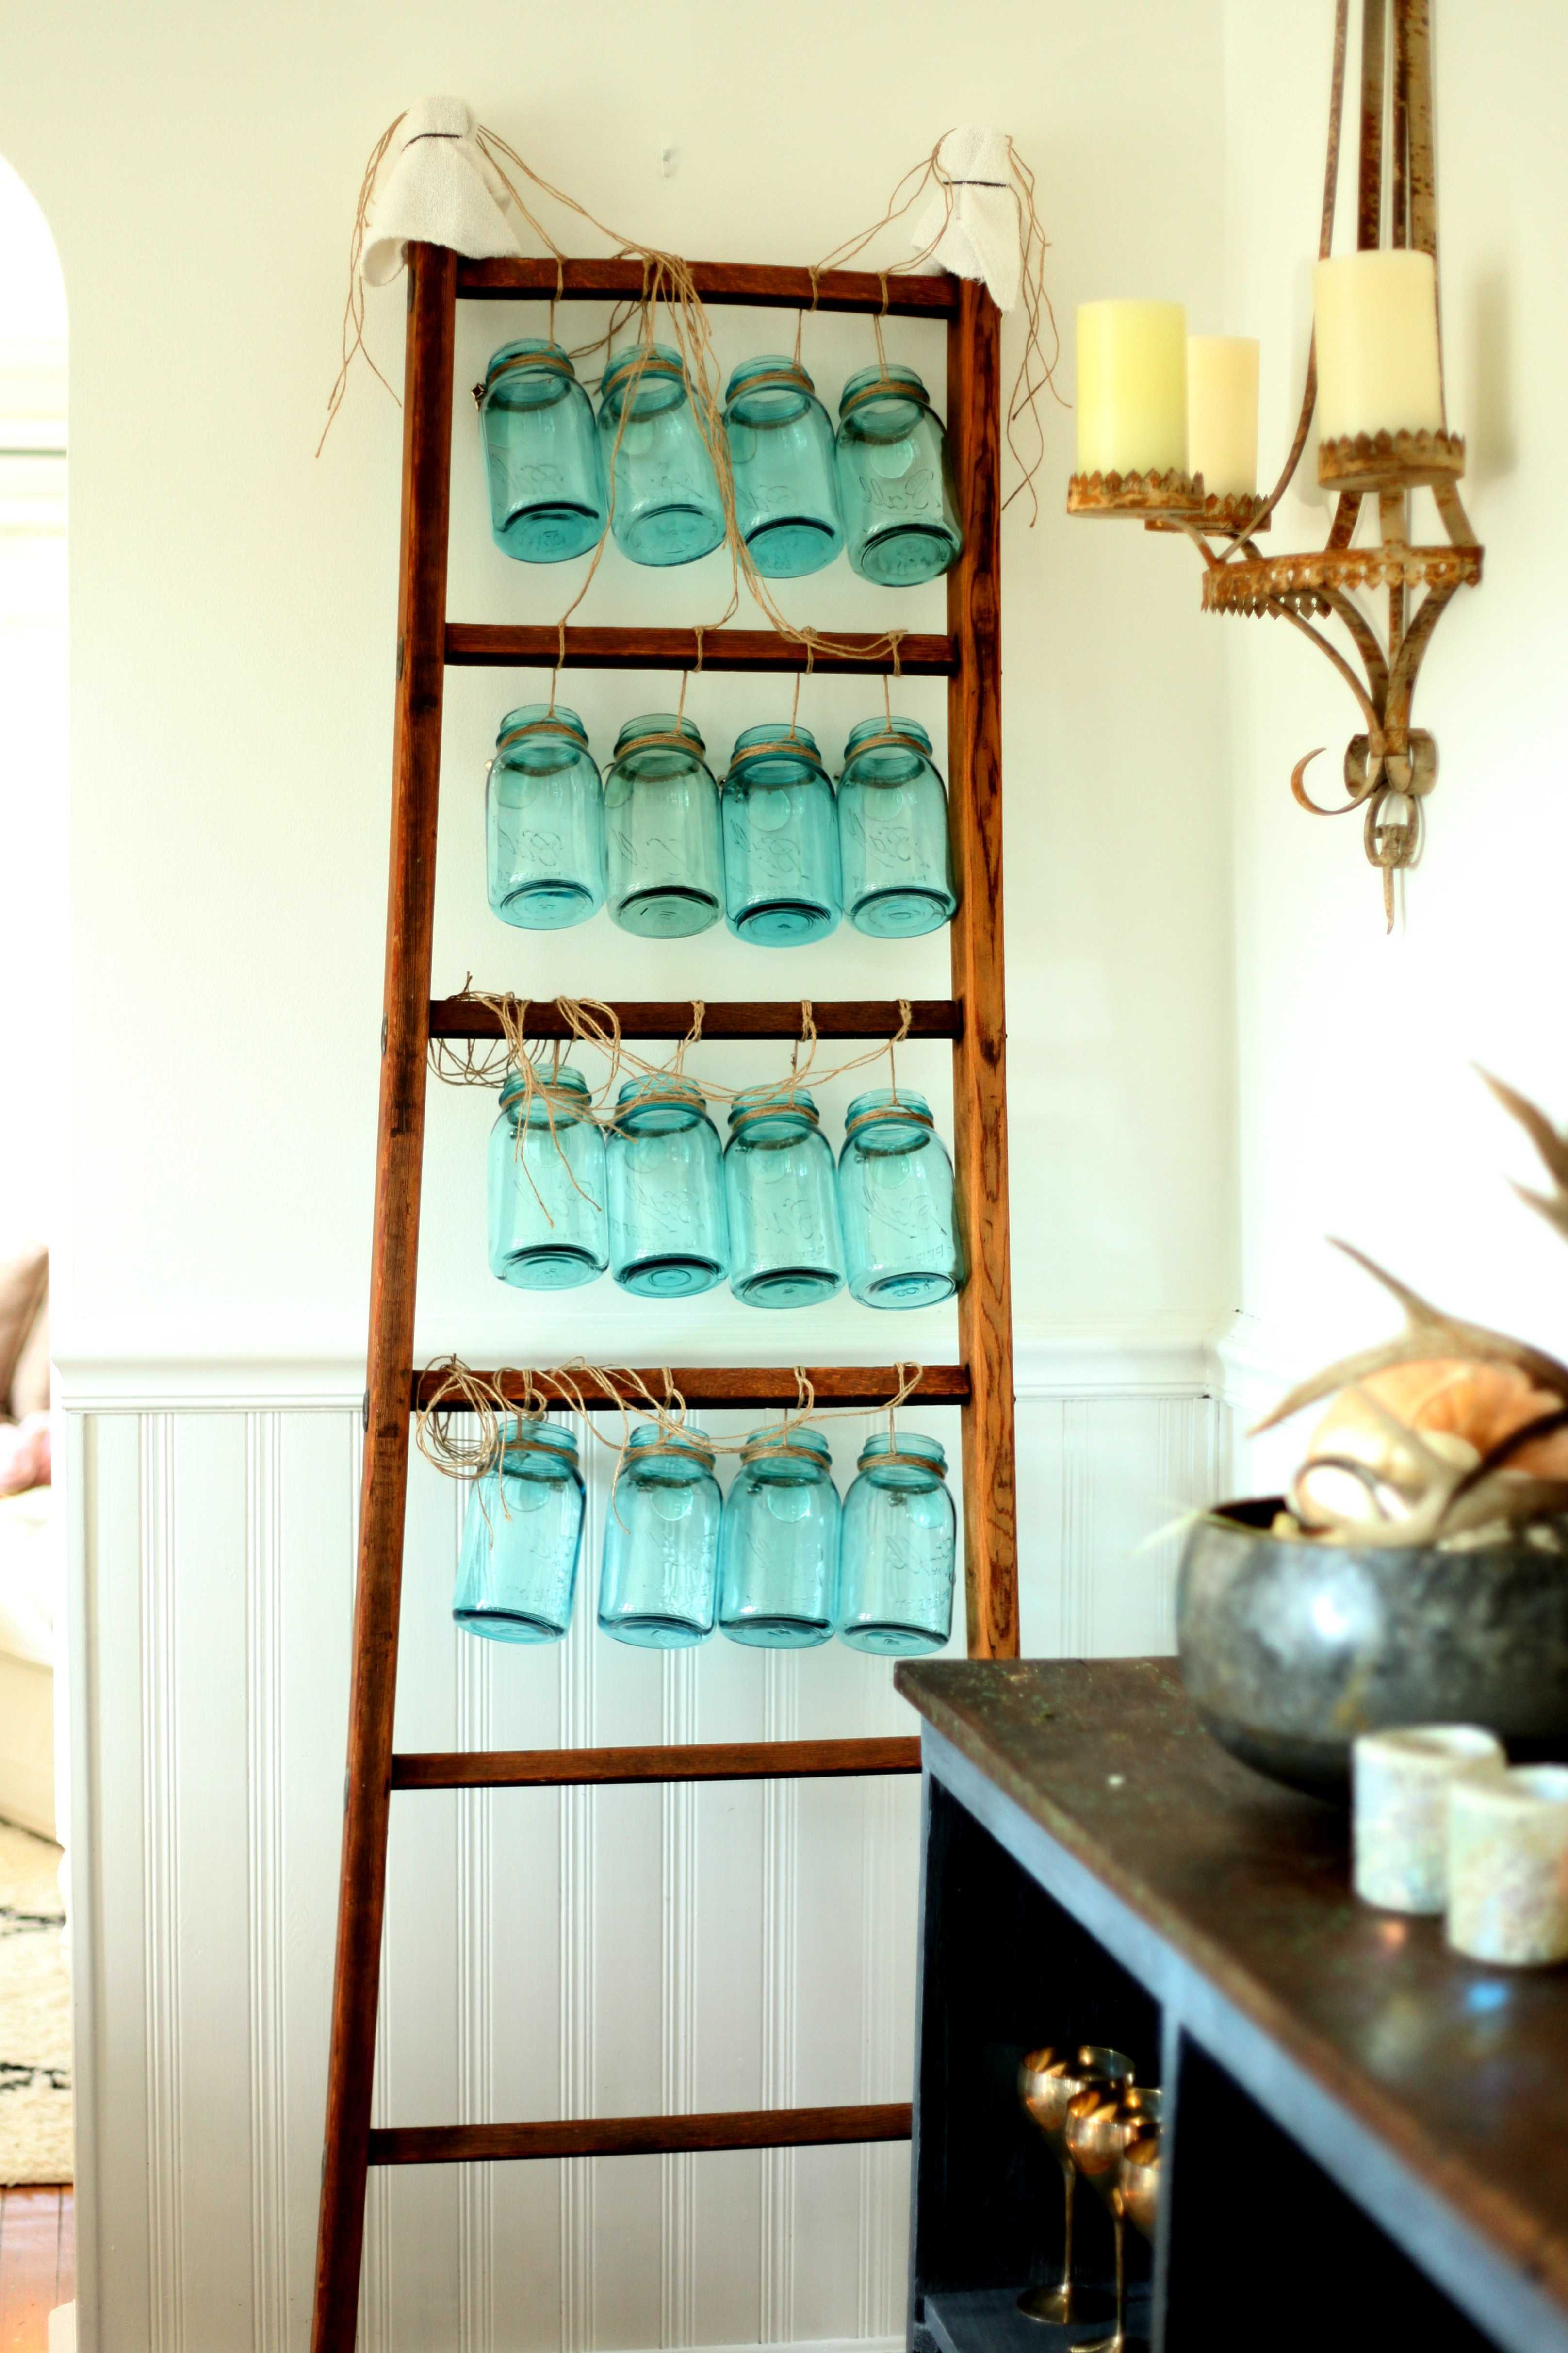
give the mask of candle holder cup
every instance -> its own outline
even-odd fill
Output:
[[[1089,2183],[1111,2214],[1115,2252],[1115,2318],[1110,2335],[1092,2341],[1076,2340],[1072,2353],[1124,2353],[1126,2297],[1125,2236],[1126,2207],[1122,2185],[1123,2163],[1129,2146],[1147,2137],[1150,2116],[1134,2090],[1125,2085],[1096,2085],[1085,2090],[1069,2103],[1065,2130],[1068,2156],[1077,2171]]]
[[[1114,2091],[1131,2084],[1133,2064],[1124,2054],[1107,2046],[1079,2046],[1071,2052],[1045,2047],[1027,2052],[1020,2064],[1018,2085],[1022,2105],[1046,2138],[1061,2168],[1064,2192],[1064,2252],[1061,2279],[1056,2284],[1030,2287],[1017,2297],[1017,2309],[1030,2318],[1060,2325],[1082,2316],[1083,2297],[1073,2280],[1073,2214],[1077,2173],[1067,2145],[1068,2118],[1072,2101],[1091,2090]]]

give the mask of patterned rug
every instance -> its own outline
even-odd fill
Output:
[[[0,1822],[0,2184],[60,2183],[73,2180],[70,1982],[62,1948],[64,1910],[57,1880],[61,1850],[49,1841]]]

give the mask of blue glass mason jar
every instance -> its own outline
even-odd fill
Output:
[[[724,1155],[731,1249],[731,1288],[736,1298],[750,1306],[787,1309],[816,1304],[834,1295],[844,1284],[844,1257],[832,1151],[820,1133],[818,1112],[810,1094],[801,1088],[786,1098],[774,1088],[760,1087],[742,1092],[730,1110],[731,1134]]]
[[[827,1442],[816,1430],[798,1428],[752,1432],[724,1505],[721,1539],[719,1622],[722,1634],[743,1645],[772,1648],[810,1648],[829,1640],[837,1626],[841,1506],[833,1481]]]
[[[591,1117],[589,1090],[580,1072],[565,1067],[552,1080],[538,1079],[525,1113],[523,1079],[514,1069],[500,1089],[500,1109],[489,1137],[488,1166],[489,1250],[491,1273],[517,1287],[543,1291],[574,1287],[596,1279],[607,1267],[605,1144],[600,1129]]]
[[[819,571],[839,553],[844,536],[837,496],[834,428],[806,371],[795,360],[771,354],[749,360],[733,370],[727,390],[725,416],[739,530],[760,573],[768,577],[799,577]]]
[[[703,739],[692,721],[671,713],[652,713],[629,721],[622,727],[605,784],[609,913],[619,927],[640,935],[658,938],[687,937],[714,924],[722,911],[724,888],[719,786],[705,762]]]
[[[697,560],[722,543],[726,525],[713,461],[694,414],[684,365],[677,351],[661,343],[630,345],[609,362],[602,382],[598,432],[605,471],[611,483],[611,525],[615,540],[630,560],[644,566],[671,566]]]
[[[468,1632],[504,1641],[538,1643],[564,1635],[572,1615],[584,1520],[584,1493],[575,1436],[569,1430],[540,1420],[517,1428],[504,1444],[500,1463],[474,1481],[464,1525],[453,1610],[454,1620]]]
[[[707,1638],[714,1623],[721,1501],[704,1430],[687,1424],[679,1436],[662,1439],[655,1427],[634,1430],[616,1479],[605,1525],[598,1614],[600,1629],[618,1641],[658,1650],[688,1646]]]
[[[736,936],[765,947],[791,947],[819,939],[837,928],[842,910],[838,833],[833,787],[811,732],[782,723],[749,727],[737,739],[721,794],[727,923]]]
[[[947,571],[962,551],[963,537],[944,428],[931,407],[922,380],[912,368],[895,363],[884,371],[873,365],[850,378],[840,397],[837,448],[839,494],[851,568],[880,586],[917,586]]]
[[[552,342],[525,339],[505,344],[491,356],[482,385],[476,387],[487,470],[493,539],[504,553],[527,563],[554,563],[584,554],[598,542],[605,529],[607,501],[592,404],[565,352]]]
[[[579,715],[565,706],[533,703],[515,708],[502,720],[487,783],[487,876],[489,906],[503,921],[520,928],[552,930],[581,923],[603,905],[606,885],[603,786]]]
[[[944,1648],[951,1635],[957,1527],[952,1500],[945,1483],[945,1456],[939,1441],[904,1430],[898,1433],[895,1451],[885,1431],[868,1439],[858,1460],[858,1474],[846,1499],[842,1524],[839,1635],[850,1647],[884,1654],[913,1654]]]
[[[837,1172],[849,1290],[860,1304],[878,1309],[907,1309],[937,1303],[953,1295],[963,1281],[963,1261],[955,1229],[952,1167],[924,1097],[911,1091],[876,1090],[859,1095],[849,1106]]]
[[[951,855],[946,792],[925,729],[911,719],[873,718],[858,723],[849,734],[837,795],[845,909],[854,928],[873,936],[901,938],[924,934],[949,923],[959,903]]]
[[[606,1149],[611,1272],[618,1284],[635,1293],[656,1298],[689,1297],[706,1292],[725,1279],[730,1261],[721,1147],[700,1090],[692,1081],[664,1074],[627,1080],[622,1087]]]

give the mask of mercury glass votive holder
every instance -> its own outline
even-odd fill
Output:
[[[1477,1960],[1509,1966],[1544,1966],[1568,1959],[1568,1765],[1541,1765],[1456,1781],[1448,1798],[1447,1940],[1453,1948]]]
[[[1352,1744],[1353,1885],[1360,1899],[1381,1908],[1411,1915],[1441,1915],[1447,1897],[1447,1818],[1450,1790],[1459,1779],[1478,1774],[1500,1775],[1506,1767],[1506,1753],[1495,1736],[1479,1725],[1431,1724],[1361,1735]]]

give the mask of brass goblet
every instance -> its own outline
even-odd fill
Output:
[[[1154,2240],[1161,2174],[1161,2133],[1157,2130],[1142,2133],[1130,2142],[1122,2153],[1119,2179],[1121,2201],[1126,2215],[1148,2242]]]
[[[1079,2046],[1075,2052],[1045,2047],[1027,2052],[1021,2063],[1018,2080],[1021,2103],[1051,2147],[1061,2169],[1064,2188],[1064,2256],[1062,2276],[1058,2285],[1032,2287],[1018,2296],[1017,2309],[1030,2317],[1060,2325],[1073,2316],[1073,2208],[1076,2175],[1066,2139],[1068,2112],[1072,2100],[1096,2085],[1107,2088],[1130,2084],[1134,2071],[1127,2056],[1107,2046]]]
[[[1100,2195],[1112,2216],[1115,2248],[1115,2324],[1110,2337],[1074,2348],[1074,2353],[1123,2353],[1125,2312],[1125,2202],[1121,2185],[1123,2159],[1128,2147],[1148,2132],[1148,2120],[1138,2104],[1142,2095],[1132,2086],[1096,2085],[1087,2089],[1069,2103],[1065,2130],[1069,2159]]]

